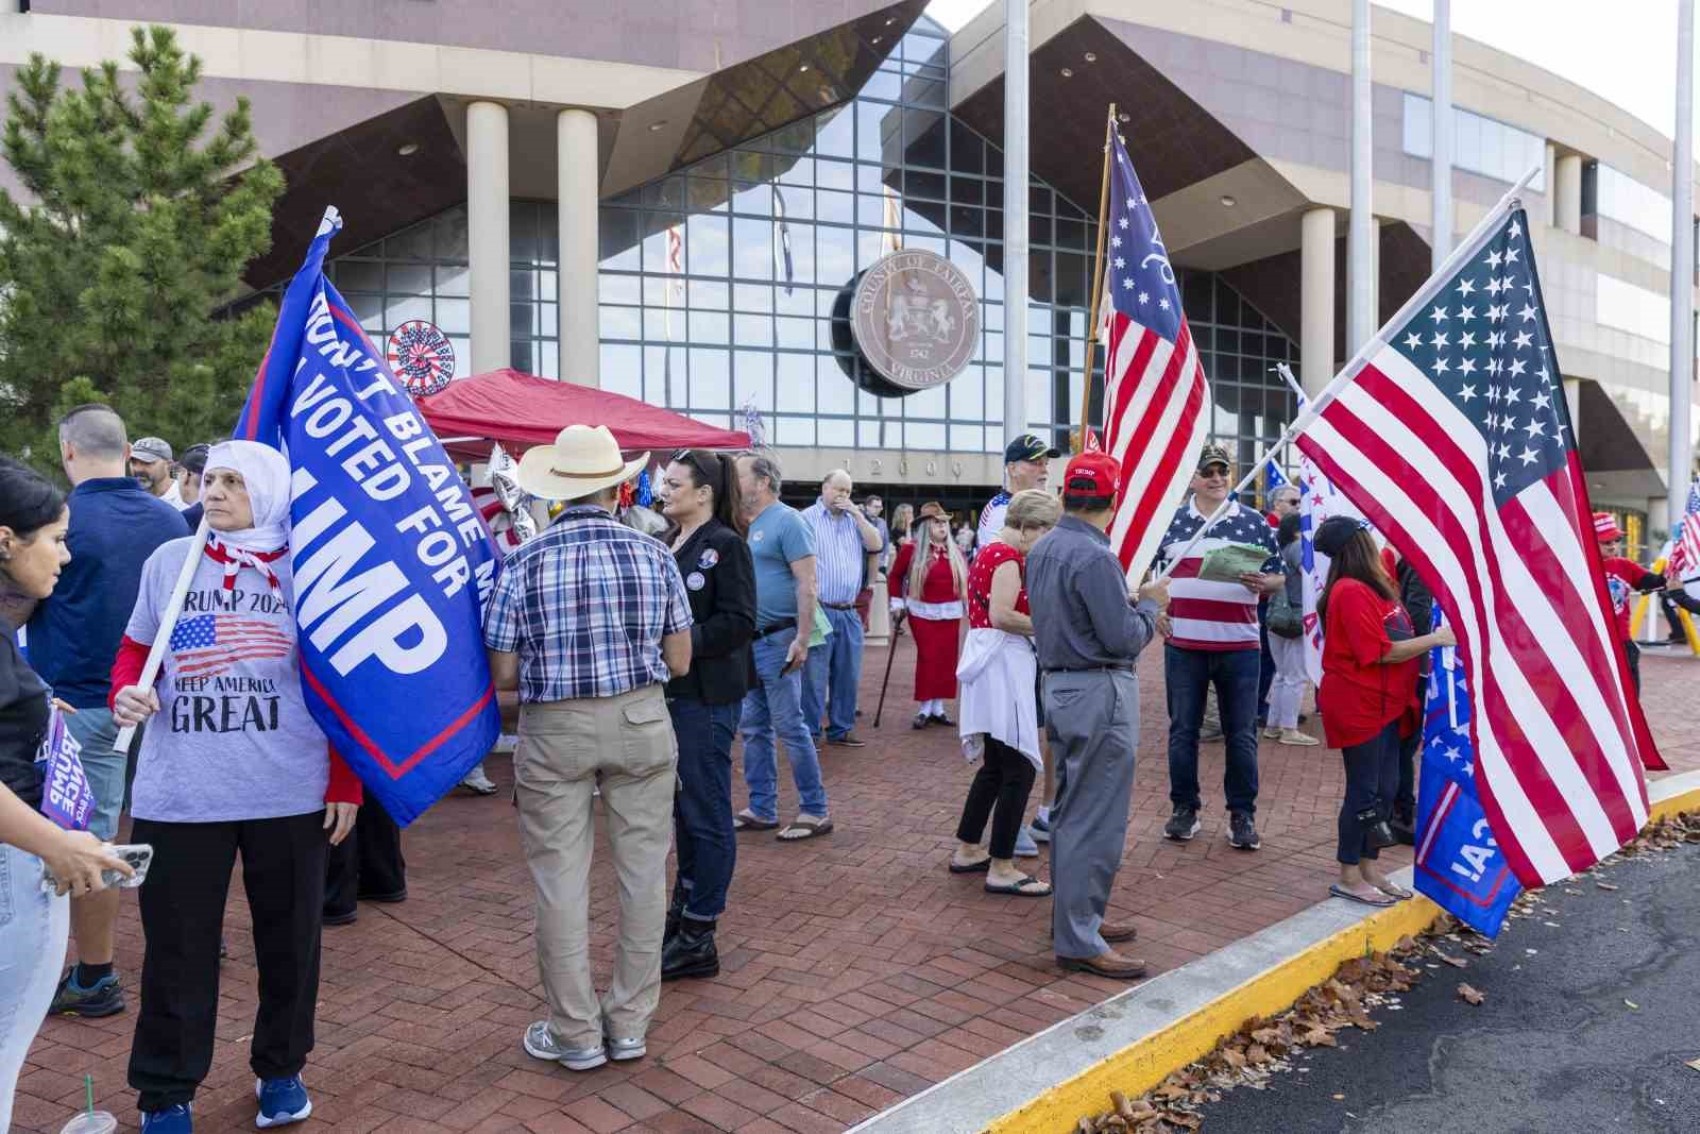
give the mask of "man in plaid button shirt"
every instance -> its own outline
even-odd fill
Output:
[[[666,858],[672,831],[676,743],[663,693],[664,683],[689,670],[692,621],[687,594],[673,556],[659,541],[617,523],[611,513],[620,485],[647,464],[647,454],[627,465],[607,427],[570,426],[552,446],[533,447],[520,462],[518,484],[536,497],[569,502],[551,527],[510,555],[492,593],[484,630],[496,686],[520,692],[519,743],[513,759],[523,847],[537,890],[537,950],[550,1016],[528,1027],[523,1046],[530,1055],[580,1071],[645,1054],[645,1030],[658,1002],[666,898]],[[613,981],[599,1004],[588,959],[589,876],[593,849],[593,792],[600,787],[622,900]]]

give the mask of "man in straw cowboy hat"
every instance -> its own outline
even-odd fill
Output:
[[[534,496],[567,504],[547,530],[512,553],[493,591],[484,634],[497,687],[519,690],[521,708],[514,768],[522,841],[537,892],[537,953],[550,1016],[528,1027],[523,1045],[528,1054],[580,1070],[644,1056],[646,1028],[658,1002],[666,899],[666,861],[672,830],[676,744],[662,690],[666,681],[688,672],[692,622],[687,593],[673,557],[660,542],[616,522],[612,514],[620,486],[647,465],[648,453],[627,463],[606,426],[571,425],[553,443],[528,450],[519,463],[517,483]],[[599,786],[619,883],[621,909],[612,985],[598,1003],[589,962],[589,877],[593,847],[593,793]]]

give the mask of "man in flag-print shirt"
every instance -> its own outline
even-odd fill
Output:
[[[1235,502],[1172,570],[1170,611],[1161,628],[1166,636],[1165,669],[1170,720],[1168,757],[1173,811],[1163,833],[1172,840],[1189,841],[1200,829],[1201,796],[1198,780],[1198,744],[1208,686],[1215,686],[1227,751],[1225,783],[1232,847],[1251,851],[1261,846],[1254,822],[1258,781],[1256,719],[1260,670],[1259,599],[1284,584],[1273,535],[1262,515]],[[1192,496],[1177,512],[1159,549],[1158,569],[1169,565],[1227,497],[1233,480],[1227,449],[1212,442],[1204,446],[1191,486]],[[1230,544],[1253,545],[1269,552],[1261,571],[1226,582],[1198,578],[1205,553]]]

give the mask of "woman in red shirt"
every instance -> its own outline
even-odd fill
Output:
[[[1037,701],[1037,664],[1032,642],[1033,629],[1024,584],[1025,555],[1043,534],[1054,527],[1062,512],[1057,498],[1044,490],[1029,489],[1010,498],[999,536],[981,547],[969,571],[967,607],[970,627],[958,669],[962,749],[967,760],[981,762],[965,801],[957,831],[958,847],[949,867],[953,874],[987,873],[987,892],[1034,897],[1050,896],[1052,886],[1018,870],[1013,861],[1026,805],[1042,761]],[[991,822],[989,854],[980,849],[989,818]]]
[[[922,506],[913,542],[902,545],[889,576],[888,585],[893,613],[906,609],[917,652],[915,699],[921,703],[912,727],[920,729],[932,724],[954,725],[945,712],[944,702],[957,696],[956,674],[967,570],[965,561],[950,535],[949,516],[935,501]]]
[[[1417,637],[1365,522],[1336,516],[1321,524],[1314,539],[1316,550],[1332,559],[1327,585],[1316,606],[1324,628],[1323,679],[1316,696],[1328,745],[1342,749],[1347,785],[1338,820],[1339,881],[1330,888],[1333,895],[1374,906],[1387,906],[1412,894],[1388,880],[1376,864],[1380,847],[1394,842],[1388,825],[1398,788],[1400,738],[1417,726],[1416,670],[1427,650],[1455,643],[1449,627]]]

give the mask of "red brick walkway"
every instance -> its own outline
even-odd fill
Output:
[[[532,898],[507,799],[447,799],[407,833],[411,899],[398,907],[363,906],[357,925],[326,930],[317,1047],[306,1072],[318,1126],[351,1132],[534,1131],[538,1134],[837,1131],[1121,990],[1121,984],[1058,972],[1047,949],[1048,902],[983,894],[980,878],[951,876],[943,869],[968,776],[951,733],[909,729],[911,652],[904,641],[882,730],[870,727],[884,651],[870,649],[864,690],[866,750],[828,749],[825,762],[837,833],[819,842],[780,846],[771,837],[743,836],[728,916],[721,922],[722,977],[665,986],[645,1061],[577,1074],[529,1059],[518,1046],[524,1026],[542,1015],[532,948]],[[1167,810],[1161,677],[1153,656],[1144,667],[1138,779],[1130,840],[1112,906],[1141,927],[1140,953],[1157,969],[1172,968],[1317,902],[1330,879],[1341,766],[1332,751],[1263,746],[1259,853],[1229,849],[1220,802],[1221,744],[1205,746],[1202,776],[1211,804],[1204,832],[1189,845],[1159,838]],[[14,1128],[52,1133],[81,1102],[83,1072],[94,1074],[98,1098],[132,1130],[133,1097],[123,1083],[134,1012],[103,1021],[50,1020],[41,1033],[21,1081]],[[239,887],[233,889],[217,1056],[196,1108],[199,1131],[251,1130],[254,1107],[247,1053],[255,998],[252,944]],[[1691,662],[1647,656],[1645,702],[1667,757],[1677,769],[1700,768],[1700,722]],[[595,962],[604,977],[610,966],[616,899],[611,869],[598,861],[594,888]],[[119,965],[133,990],[142,948],[132,898],[126,897]],[[512,774],[505,759],[489,768],[504,786]],[[791,814],[796,802],[787,783],[781,805]]]

